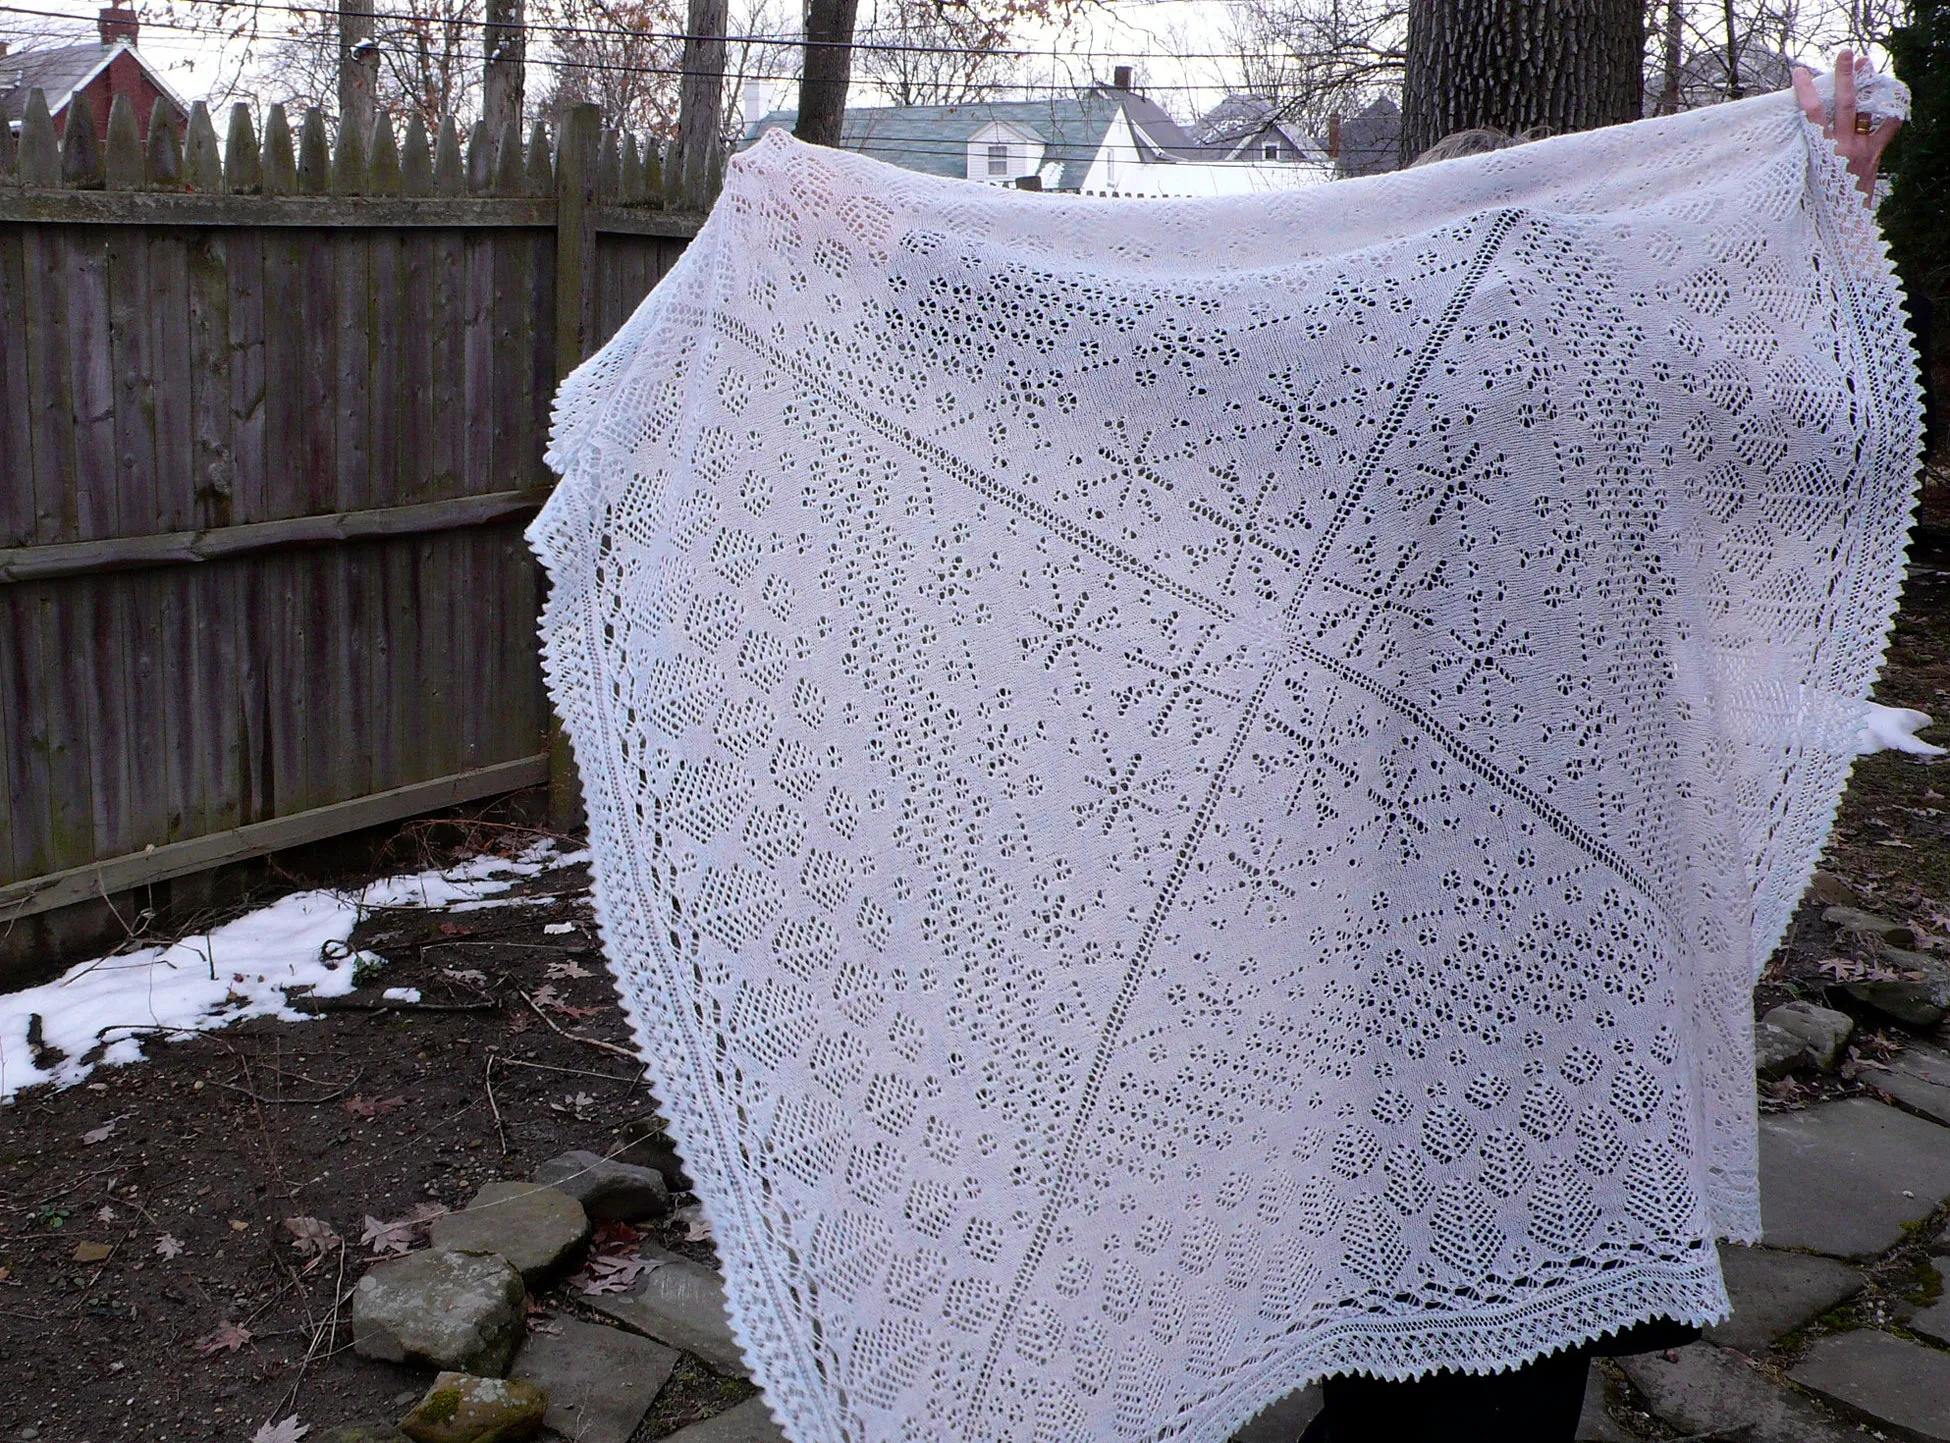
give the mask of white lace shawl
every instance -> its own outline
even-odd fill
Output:
[[[1915,366],[1882,242],[1844,171],[1784,94],[1365,180],[1248,199],[1107,202],[941,181],[772,135],[737,161],[709,225],[636,315],[562,390],[551,462],[565,478],[531,535],[555,582],[543,625],[548,674],[586,789],[607,953],[722,1252],[735,1329],[792,1440],[1220,1440],[1271,1399],[1324,1373],[1499,1369],[1655,1314],[1705,1322],[1727,1309],[1712,1239],[1757,1236],[1750,988],[1808,878],[1844,783],[1897,594],[1920,440]]]

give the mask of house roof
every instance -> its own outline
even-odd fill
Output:
[[[1123,100],[1137,98],[1099,86],[1070,96],[1020,102],[983,102],[952,106],[848,107],[843,118],[841,146],[914,171],[955,178],[966,177],[967,140],[983,125],[999,121],[1033,133],[1045,145],[1045,164],[1056,163],[1062,168],[1051,189],[1079,189]],[[791,128],[797,120],[797,110],[775,110],[762,117],[747,134],[744,144],[749,145],[773,128]]]
[[[187,116],[188,107],[149,60],[135,46],[119,40],[107,46],[95,41],[31,51],[0,57],[0,118],[12,122],[21,120],[29,91],[38,87],[43,91],[51,114],[58,115],[72,97],[125,50],[134,59],[157,90],[175,106],[180,115]]]
[[[1241,143],[1269,128],[1277,130],[1303,158],[1324,159],[1324,151],[1310,135],[1273,117],[1273,105],[1256,97],[1230,96],[1188,131],[1153,101],[1138,92],[1097,85],[1068,97],[1022,102],[987,102],[948,106],[848,107],[843,121],[841,146],[909,169],[958,179],[966,175],[966,145],[982,126],[997,121],[1036,136],[1045,146],[1045,163],[1061,166],[1050,189],[1079,190],[1120,108],[1143,159],[1206,162],[1233,159]],[[780,109],[766,114],[749,129],[743,144],[752,144],[769,129],[793,127],[797,111]]]
[[[1400,163],[1401,111],[1393,100],[1385,96],[1376,99],[1355,115],[1344,119],[1340,127],[1339,172],[1343,177],[1365,176],[1399,169]]]

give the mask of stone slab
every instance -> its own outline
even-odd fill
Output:
[[[1721,1244],[1720,1261],[1734,1310],[1731,1318],[1704,1331],[1711,1342],[1751,1354],[1765,1351],[1773,1342],[1859,1292],[1867,1280],[1862,1273],[1830,1258],[1764,1248]]]
[[[1701,1342],[1676,1350],[1670,1362],[1666,1353],[1651,1353],[1614,1359],[1644,1400],[1648,1409],[1682,1436],[1723,1434],[1742,1443],[1860,1443],[1874,1436],[1855,1423],[1838,1419],[1771,1379],[1740,1356]]]
[[[762,1397],[752,1398],[719,1415],[687,1427],[667,1437],[664,1443],[786,1443]]]
[[[1821,1338],[1789,1376],[1799,1384],[1881,1428],[1920,1443],[1950,1443],[1950,1355],[1871,1328]]]
[[[497,1256],[423,1251],[375,1264],[359,1281],[352,1298],[354,1349],[363,1357],[499,1376],[512,1353],[522,1325],[526,1293],[520,1275],[506,1260]]]
[[[1322,1408],[1321,1389],[1316,1385],[1287,1394],[1270,1404],[1235,1433],[1229,1443],[1295,1443]]]
[[[1590,1367],[1582,1410],[1572,1443],[1639,1443],[1639,1439],[1612,1419],[1606,1405],[1606,1377],[1595,1360]]]
[[[1797,1113],[1762,1116],[1760,1120],[1759,1167],[1764,1240],[1775,1248],[1798,1248],[1844,1258],[1871,1257],[1902,1241],[1904,1225],[1925,1218],[1950,1192],[1950,1130],[1870,1099],[1857,1098],[1823,1104]]]
[[[1937,1048],[1912,1044],[1890,1060],[1888,1071],[1869,1071],[1861,1076],[1862,1081],[1913,1109],[1950,1125],[1950,1056]]]
[[[1930,1260],[1945,1285],[1939,1301],[1928,1307],[1918,1310],[1906,1323],[1914,1332],[1950,1347],[1950,1259],[1938,1257]]]
[[[556,1189],[525,1182],[499,1181],[483,1185],[464,1211],[446,1214],[433,1220],[428,1231],[432,1245],[437,1250],[462,1253],[493,1253],[505,1258],[518,1269],[531,1289],[566,1270],[591,1233],[590,1223],[580,1204]]]
[[[547,1325],[552,1331],[531,1331],[510,1365],[509,1376],[539,1384],[548,1393],[545,1427],[580,1443],[627,1443],[678,1361],[679,1354],[673,1349],[620,1329],[559,1317]]]
[[[628,1329],[696,1355],[717,1373],[744,1378],[750,1373],[729,1325],[722,1278],[717,1272],[647,1242],[639,1247],[639,1256],[660,1264],[641,1277],[635,1287],[624,1293],[590,1295],[587,1302]]]

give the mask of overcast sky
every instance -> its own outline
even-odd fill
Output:
[[[1228,0],[1096,0],[1063,32],[1043,25],[1027,29],[1018,37],[1023,49],[1048,52],[1025,62],[1022,79],[1040,87],[1081,85],[1110,78],[1115,64],[1132,64],[1140,87],[1182,120],[1199,114],[1239,82],[1239,61],[1223,55],[1233,47]],[[144,16],[141,46],[186,100],[227,101],[249,59],[243,47],[188,28],[172,28],[160,9],[137,2]],[[0,36],[16,43],[38,31],[63,33],[75,39],[91,37],[101,0],[21,0],[10,10],[10,0],[0,0]],[[284,32],[290,17],[282,7],[296,0],[266,0],[257,13],[261,37],[272,38]],[[793,102],[793,87],[774,83],[765,99],[768,105]],[[796,5],[796,0],[732,0],[734,18],[754,4]],[[204,9],[192,0],[179,0],[176,12],[193,22]],[[855,84],[855,101],[873,101],[868,88]],[[59,12],[66,20],[43,18],[20,10]],[[531,47],[531,58],[546,54],[544,41]],[[872,3],[861,4],[863,24]]]

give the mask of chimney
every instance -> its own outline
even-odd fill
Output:
[[[98,18],[98,26],[101,42],[105,48],[119,41],[125,41],[132,46],[137,43],[139,34],[139,17],[135,11],[117,6],[111,6],[100,10]]]
[[[1133,69],[1128,64],[1114,67],[1112,88],[1124,91],[1132,89]]]
[[[1044,189],[1040,174],[1031,174],[1017,177],[1014,183],[1015,187],[1020,190],[1034,192],[1040,192]]]
[[[1326,153],[1329,159],[1338,159],[1341,151],[1341,115],[1336,113],[1329,117],[1326,142]]]
[[[0,39],[0,58],[4,58],[7,55],[9,42]]]

